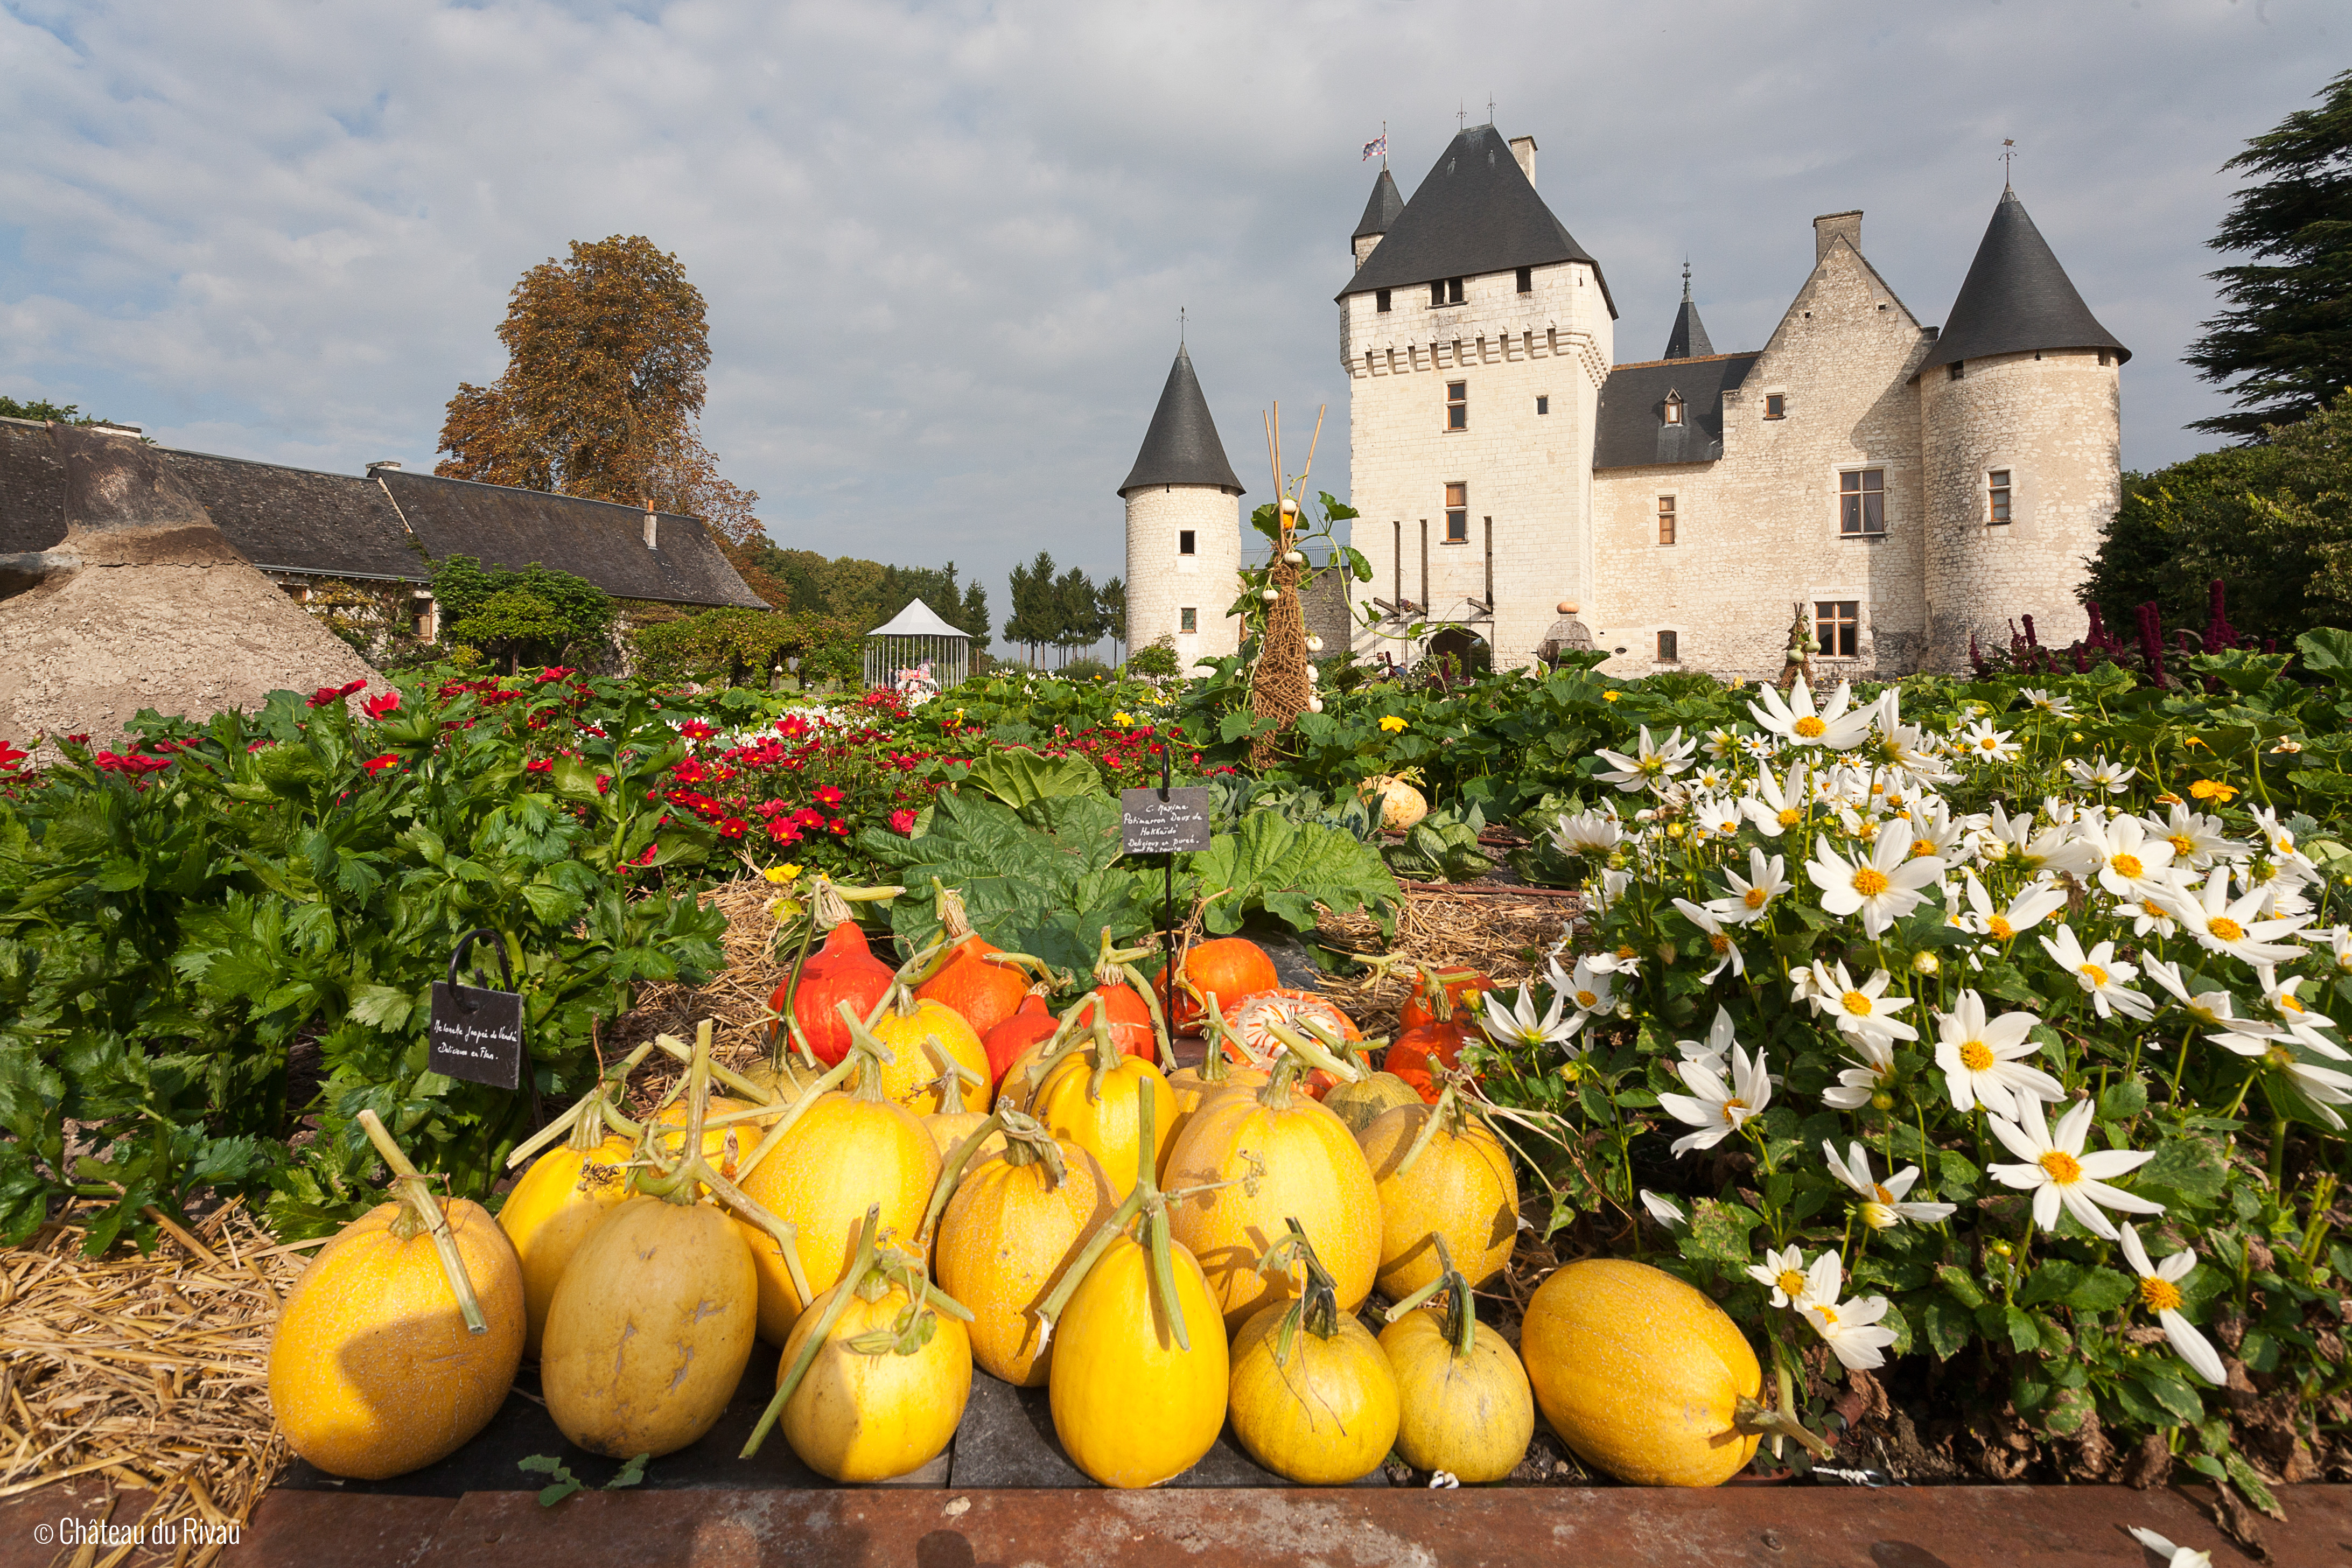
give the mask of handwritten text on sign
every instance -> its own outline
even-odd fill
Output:
[[[450,1077],[511,1089],[518,1088],[523,1051],[520,996],[517,993],[453,985],[439,981],[433,984],[428,1068]]]
[[[1157,787],[1126,789],[1121,792],[1121,826],[1124,850],[1129,854],[1155,854],[1207,850],[1211,837],[1211,791],[1204,786],[1170,788],[1164,799]]]

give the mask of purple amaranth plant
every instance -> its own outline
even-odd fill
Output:
[[[2240,647],[2242,639],[2228,621],[2225,605],[2225,587],[2223,580],[2218,577],[2211,581],[2209,591],[2209,623],[2204,635],[2205,651],[2210,653]]]

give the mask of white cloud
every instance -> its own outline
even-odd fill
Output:
[[[376,457],[429,463],[443,404],[459,381],[497,374],[496,326],[515,278],[572,240],[640,232],[678,253],[709,301],[715,354],[705,434],[787,544],[980,570],[1002,611],[1005,567],[1042,547],[1102,574],[1121,569],[1117,498],[1188,305],[1195,357],[1236,468],[1263,499],[1259,409],[1279,397],[1295,450],[1319,401],[1332,405],[1317,478],[1345,494],[1345,400],[1331,302],[1371,174],[1354,151],[1386,121],[1408,192],[1466,109],[1540,139],[1539,188],[1610,278],[1624,359],[1662,347],[1686,252],[1717,347],[1759,346],[1811,266],[1812,214],[1861,205],[1870,257],[1923,321],[1943,319],[2000,189],[2000,140],[2018,140],[2017,188],[2096,313],[2137,353],[2125,377],[2126,462],[2151,467],[2207,445],[2179,426],[2221,405],[2176,359],[2213,308],[2205,246],[2234,185],[2218,165],[2324,84],[2336,13],[2320,3],[1955,4],[1376,5],[1161,4],[671,5],[0,5],[0,107],[13,129],[0,179],[0,390],[79,402],[179,444],[350,470]]]

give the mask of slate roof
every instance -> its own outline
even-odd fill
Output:
[[[1761,353],[1754,352],[1619,365],[1613,368],[1601,391],[1596,416],[1593,466],[1596,469],[1710,461],[1722,457],[1722,394],[1738,385]],[[1678,393],[1684,402],[1684,420],[1677,426],[1664,424],[1661,411],[1670,393]]]
[[[2005,188],[1940,334],[1916,374],[1964,359],[2048,349],[2106,348],[2126,362],[2131,354],[2093,315],[2012,190]]]
[[[193,490],[234,549],[258,568],[362,579],[429,580],[436,558],[460,552],[515,569],[536,562],[584,577],[614,595],[690,605],[765,607],[719,553],[698,520],[661,513],[656,525],[657,550],[644,548],[642,512],[634,508],[386,469],[373,470],[385,481],[170,448],[158,448],[167,468]],[[0,418],[0,555],[48,549],[65,537],[65,476],[43,424]]]
[[[1118,489],[1118,495],[1145,486],[1175,484],[1213,486],[1239,496],[1244,490],[1226,457],[1186,348],[1180,347],[1132,469]]]
[[[1385,288],[1423,286],[1435,279],[1486,274],[1566,261],[1591,264],[1599,279],[1600,265],[1572,237],[1535,191],[1501,133],[1490,125],[1465,129],[1450,142],[1369,258],[1334,299]],[[1614,318],[1615,308],[1601,278],[1602,295]]]
[[[464,553],[488,564],[515,570],[537,563],[583,577],[616,597],[693,605],[767,608],[724,559],[700,521],[675,514],[656,513],[656,548],[646,549],[643,536],[644,511],[635,507],[381,468],[376,471],[410,531],[434,558]]]
[[[1386,235],[1404,208],[1404,201],[1388,168],[1384,163],[1370,195],[1361,220],[1350,239]]]
[[[1691,296],[1689,266],[1685,266],[1682,300],[1670,333],[1664,357],[1669,361],[1710,357],[1715,353]]]

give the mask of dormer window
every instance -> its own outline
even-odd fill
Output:
[[[1431,304],[1433,308],[1462,304],[1465,299],[1463,278],[1435,280],[1431,283]]]
[[[1533,292],[1532,267],[1523,266],[1517,268],[1517,291],[1522,295]]]
[[[1381,313],[1389,313],[1391,310],[1391,290],[1384,288],[1376,290],[1376,312]]]
[[[1684,423],[1684,404],[1678,394],[1670,394],[1663,405],[1662,416],[1664,424],[1670,426],[1678,426]]]

